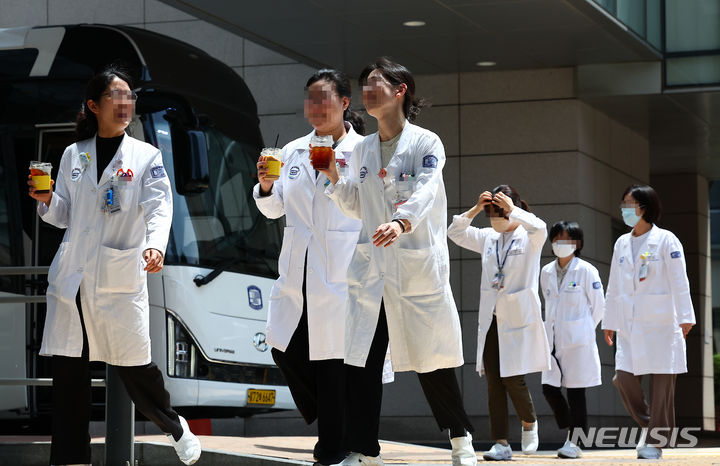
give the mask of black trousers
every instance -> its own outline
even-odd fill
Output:
[[[379,456],[380,446],[378,442],[379,424],[382,400],[382,372],[389,339],[384,303],[381,303],[380,315],[365,367],[359,367],[346,365],[347,398],[347,450],[370,456]],[[465,411],[454,368],[446,368],[427,373],[418,373],[418,378],[426,398],[440,429],[450,429],[451,437],[463,436],[468,431],[475,431]]]
[[[559,429],[569,429],[571,433],[576,427],[587,431],[587,414],[585,388],[567,388],[567,401],[563,394],[561,388],[546,384],[542,384],[542,388],[543,394],[554,414]]]
[[[80,313],[83,332],[83,349],[81,357],[52,356],[53,375],[52,398],[52,436],[50,464],[86,464],[91,462],[89,427],[91,408],[91,381],[87,338],[78,295],[77,303]],[[183,430],[177,414],[170,406],[170,397],[164,386],[162,374],[154,363],[141,366],[115,366],[125,386],[137,409],[146,417],[152,421],[164,432],[173,435],[176,441],[182,436]]]
[[[309,342],[306,293],[305,283],[303,283],[303,312],[299,323],[285,351],[272,348],[273,359],[285,377],[296,405],[306,422],[310,424],[317,419],[318,439],[314,449],[314,456],[321,464],[332,464],[341,462],[345,455],[344,441],[345,437],[345,420],[344,416],[345,394],[345,373],[342,359],[318,360],[309,360]]]

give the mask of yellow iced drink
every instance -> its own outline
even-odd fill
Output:
[[[266,157],[265,161],[268,167],[268,172],[265,178],[275,179],[279,178],[281,172],[281,168],[283,164],[282,159],[282,149],[278,148],[265,148],[261,150],[261,155]]]
[[[32,180],[33,180],[36,193],[45,193],[49,192],[51,185],[51,174],[52,164],[36,161],[32,161],[29,168]]]

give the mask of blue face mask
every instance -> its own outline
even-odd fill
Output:
[[[632,228],[638,223],[641,217],[636,214],[634,206],[629,208],[621,208],[622,215],[624,223],[628,226]]]

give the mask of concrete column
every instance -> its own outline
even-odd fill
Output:
[[[702,427],[708,430],[714,430],[714,418],[715,404],[713,386],[711,273],[709,195],[708,179],[696,174],[651,175],[651,184],[660,196],[663,206],[663,215],[657,225],[673,232],[683,244],[691,293],[697,324],[687,336],[688,373],[678,376],[676,390],[676,421],[679,426]]]

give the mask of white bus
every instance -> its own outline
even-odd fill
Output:
[[[174,215],[163,271],[148,277],[152,358],[162,370],[175,407],[189,417],[245,416],[279,409],[295,408],[282,374],[273,363],[264,333],[269,292],[277,272],[277,260],[281,243],[282,223],[262,217],[252,200],[251,189],[256,181],[255,161],[263,144],[254,100],[243,80],[230,68],[188,44],[141,29],[98,25],[78,25],[59,27],[0,29],[0,266],[50,265],[64,232],[39,220],[27,191],[26,180],[29,160],[52,161],[55,171],[65,147],[73,142],[73,123],[83,98],[85,83],[96,70],[110,62],[121,62],[133,72],[139,98],[130,134],[161,149],[166,169],[173,185]],[[0,305],[0,378],[51,377],[49,358],[38,357],[46,305]],[[0,419],[38,419],[48,412],[51,389],[44,387],[0,386]],[[31,278],[0,276],[0,294],[45,294],[46,276]],[[95,418],[103,417],[104,389],[93,389]],[[103,377],[104,365],[92,362],[93,377]]]

